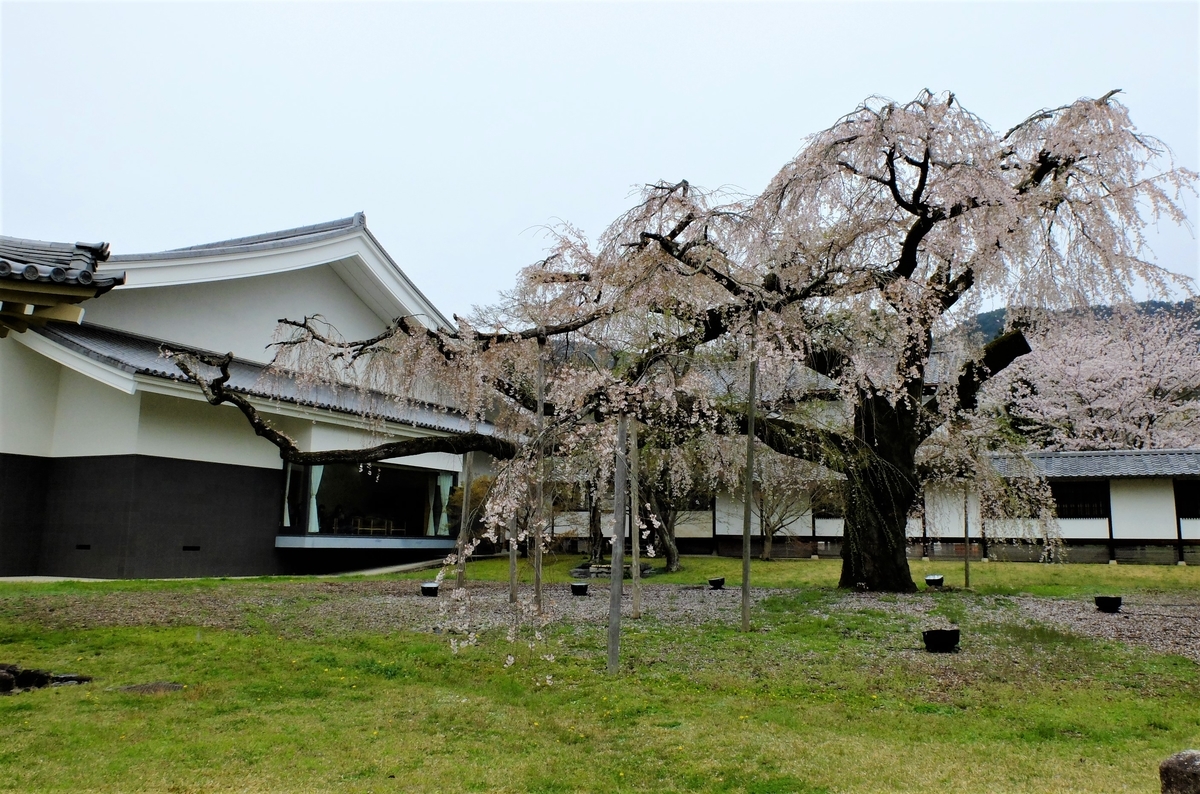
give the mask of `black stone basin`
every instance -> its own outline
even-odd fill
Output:
[[[589,589],[589,583],[585,582],[571,582],[571,591],[573,596],[587,596]]]
[[[421,584],[421,592],[422,596],[431,597],[437,597],[439,592],[439,582],[426,582]]]
[[[1122,596],[1095,596],[1094,602],[1099,611],[1112,614],[1119,612],[1122,606]]]
[[[725,577],[708,578],[708,584],[712,590],[719,590],[723,589],[725,582]]]
[[[936,587],[941,588],[944,584],[944,575],[927,575],[924,580],[927,587]]]
[[[933,653],[946,653],[953,652],[958,646],[960,639],[960,629],[935,629],[922,631],[922,636],[926,650]]]

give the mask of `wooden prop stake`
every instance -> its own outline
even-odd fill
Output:
[[[611,554],[610,597],[610,605],[608,629],[608,646],[607,673],[614,675],[619,672],[619,659],[621,604],[623,592],[623,571],[624,529],[627,501],[627,473],[626,469],[627,421],[625,414],[620,414],[618,420],[618,430],[614,479],[614,512],[613,545]]]

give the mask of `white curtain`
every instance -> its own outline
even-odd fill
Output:
[[[292,463],[285,463],[285,487],[283,511],[283,527],[291,527],[289,504],[290,487],[292,468]]]
[[[307,533],[316,533],[320,531],[317,504],[317,497],[319,488],[323,473],[323,466],[315,465],[310,468],[310,488],[309,515]]]
[[[451,473],[439,473],[437,481],[441,499],[441,508],[438,526],[437,534],[442,535],[450,535],[450,530],[448,524],[447,506],[450,492],[452,488],[454,475]]]

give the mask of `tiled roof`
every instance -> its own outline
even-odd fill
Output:
[[[493,429],[487,425],[472,427],[467,419],[456,412],[435,406],[401,405],[378,393],[364,393],[349,387],[312,386],[302,385],[292,378],[267,373],[265,365],[236,359],[230,366],[230,379],[227,386],[231,391],[280,402],[356,415],[368,414],[393,423],[454,433],[477,432],[489,434]],[[161,355],[163,345],[179,351],[211,354],[211,352],[102,327],[85,325],[56,325],[35,329],[38,334],[64,347],[124,372],[188,383],[175,364]]]
[[[59,243],[0,236],[0,281],[9,280],[89,287],[96,290],[98,294],[124,282],[124,272],[97,273],[97,263],[106,261],[109,257],[108,243]]]
[[[113,261],[131,261],[168,260],[282,248],[341,236],[352,230],[365,228],[365,215],[360,212],[347,218],[284,230],[151,253],[126,254],[113,257]]]
[[[1041,452],[1026,454],[1026,458],[1048,478],[1100,478],[1200,476],[1200,449],[1169,450],[1124,450],[1061,452]],[[1019,474],[1021,465],[1019,459],[1009,456],[998,456],[993,461],[1001,475]]]

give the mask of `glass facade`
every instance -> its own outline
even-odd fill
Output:
[[[456,479],[455,473],[413,469],[390,465],[337,464],[306,466],[287,464],[285,471],[285,489],[281,534],[325,534],[406,537],[450,535],[446,512],[447,499]]]

